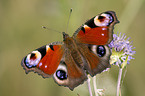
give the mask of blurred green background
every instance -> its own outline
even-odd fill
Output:
[[[45,26],[49,28],[55,29],[61,32],[66,30],[66,25],[68,20],[69,12],[70,8],[73,8],[69,25],[68,32],[71,36],[77,28],[87,20],[96,15],[102,12],[106,11],[111,10],[115,11],[117,15],[120,22],[119,24],[115,25],[114,33],[119,32],[126,33],[127,37],[131,37],[131,41],[133,41],[133,46],[135,47],[136,53],[134,57],[135,59],[131,61],[127,68],[127,72],[123,82],[122,91],[122,96],[144,96],[145,94],[145,47],[145,0],[0,0],[0,96],[77,96],[78,93],[81,96],[89,96],[87,87],[86,82],[78,87],[74,91],[70,91],[67,87],[61,87],[54,83],[53,78],[45,79],[32,72],[26,75],[21,65],[21,61],[23,57],[33,50],[42,46],[49,43],[56,41],[62,41],[62,35],[56,32],[50,30],[46,30],[41,27]],[[112,66],[111,71],[107,72],[97,75],[97,84],[98,88],[105,88],[105,96],[115,96],[116,89],[116,85],[118,73],[118,67]]]

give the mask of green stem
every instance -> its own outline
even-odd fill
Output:
[[[88,75],[87,85],[88,83],[88,88],[90,96],[93,96],[92,93],[90,82],[90,77]]]
[[[96,80],[96,76],[93,77],[93,82],[94,88],[95,96],[99,96],[97,90]]]
[[[122,93],[121,92],[121,82],[122,72],[122,68],[120,68],[119,71],[118,79],[117,86],[117,92],[116,96],[122,96],[118,94]]]

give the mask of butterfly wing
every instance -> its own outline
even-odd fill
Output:
[[[107,12],[102,13],[96,16],[89,20],[76,31],[73,36],[76,40],[77,42],[82,43],[88,44],[99,45],[103,45],[107,44],[111,41],[113,37],[112,36],[113,32],[113,28],[115,24],[119,22],[117,19],[116,14],[115,16],[115,12],[111,11],[107,11]]]
[[[57,68],[58,67],[64,52],[63,48],[61,47],[63,46],[62,43],[55,42],[50,44],[49,44],[41,47],[30,53],[25,57],[23,59],[21,63],[21,64],[25,70],[26,72],[27,73],[31,71],[38,73],[38,74],[43,76],[41,77],[45,77],[44,78],[52,76],[55,72]]]
[[[81,44],[78,46],[82,55],[83,56],[86,63],[84,63],[84,67],[88,72],[91,76],[93,76],[97,74],[98,73],[100,73],[107,68],[111,67],[110,66],[109,61],[111,53],[109,47],[106,45],[97,45],[85,44]]]
[[[21,63],[26,72],[27,73],[31,71],[38,73],[40,75],[45,78],[53,76],[54,79],[58,85],[69,87],[72,90],[77,86],[84,82],[87,78],[86,74],[82,68],[75,63],[77,62],[74,61],[72,56],[69,50],[64,50],[64,45],[62,43],[58,43],[54,42],[54,43],[49,44],[41,47],[30,53],[25,57],[23,59]]]
[[[72,90],[76,87],[81,84],[86,80],[87,80],[87,76],[85,71],[83,70],[81,66],[78,65],[78,64],[74,59],[72,55],[69,50],[66,50],[66,51],[62,59],[58,68],[53,76],[55,81],[60,85],[62,85],[68,87],[69,87],[70,90]]]
[[[92,76],[96,75],[96,74],[101,72],[107,68],[110,67],[109,61],[111,53],[109,47],[106,45],[112,40],[113,36],[112,37],[114,25],[119,22],[116,17],[115,12],[111,11],[107,11],[107,12],[102,13],[94,17],[88,21],[83,25],[74,33],[73,37],[76,41],[82,55],[83,56],[86,63],[84,65],[85,68],[89,73]]]

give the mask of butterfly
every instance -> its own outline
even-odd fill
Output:
[[[21,64],[25,70],[26,73],[33,71],[33,72],[37,73],[43,77],[43,78],[47,78],[52,77],[58,85],[65,86],[72,90],[79,85],[83,83],[87,80],[87,74],[90,74],[92,77],[106,69],[110,67],[109,61],[111,53],[110,49],[108,45],[113,38],[113,33],[114,25],[119,22],[117,19],[115,12],[111,11],[106,11],[92,18],[85,23],[76,30],[76,31],[71,38],[67,33],[63,32],[62,31],[63,38],[63,42],[54,42],[43,46],[33,51],[23,58]]]

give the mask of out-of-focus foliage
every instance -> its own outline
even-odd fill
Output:
[[[68,32],[71,36],[77,28],[87,20],[99,13],[106,11],[111,10],[115,11],[121,23],[115,25],[114,33],[120,32],[124,33],[133,40],[133,44],[136,48],[136,53],[134,57],[135,59],[130,62],[127,69],[127,73],[124,80],[122,88],[122,96],[144,96],[145,92],[145,74],[144,76],[145,70],[145,23],[145,4],[144,0],[0,0],[0,96],[77,96],[78,93],[81,96],[88,96],[89,94],[86,83],[77,87],[74,91],[70,91],[68,88],[59,86],[54,82],[52,78],[44,79],[36,74],[33,73],[25,74],[23,69],[20,64],[23,57],[33,50],[51,42],[58,41],[62,41],[62,35],[56,32],[49,30],[42,29],[41,25],[42,26],[46,26],[53,29],[57,30],[61,32],[65,31],[66,29],[69,13],[70,8],[73,8],[67,34]],[[115,96],[117,79],[118,71],[118,67],[112,66],[111,71],[107,72],[97,75],[97,80],[98,88],[105,88],[105,96]]]

